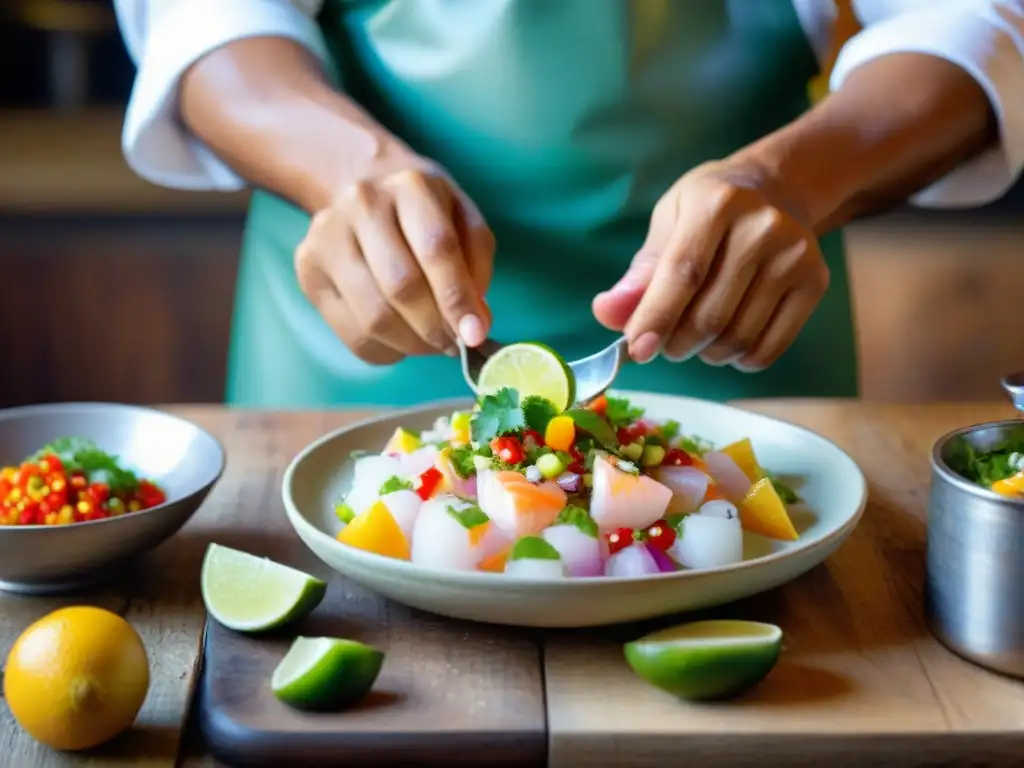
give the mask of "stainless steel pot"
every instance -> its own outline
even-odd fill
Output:
[[[1004,497],[965,479],[955,471],[969,446],[982,452],[997,449],[1012,439],[1024,439],[1024,420],[1009,420],[976,425],[954,431],[937,440],[931,456],[932,478],[929,505],[925,607],[928,624],[938,639],[953,651],[982,667],[1024,679],[1024,501]]]

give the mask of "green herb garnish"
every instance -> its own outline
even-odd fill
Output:
[[[381,486],[377,494],[381,496],[404,490],[412,490],[414,486],[412,482],[401,478],[397,476],[392,476],[385,481]]]
[[[610,450],[616,450],[619,444],[614,430],[610,424],[596,412],[585,409],[573,409],[566,412],[573,420],[577,427],[593,436],[597,441]]]
[[[558,410],[551,402],[544,398],[533,396],[523,399],[522,409],[526,426],[542,435],[544,434],[549,422],[558,414]]]
[[[560,556],[557,550],[545,540],[536,536],[527,536],[520,539],[512,548],[507,559],[511,561],[524,559],[541,560],[559,560]]]
[[[92,441],[84,438],[64,437],[55,440],[38,451],[26,460],[36,462],[48,455],[56,455],[61,461],[66,471],[70,473],[81,472],[86,475],[90,483],[106,483],[112,494],[131,493],[138,487],[139,480],[136,474],[120,465],[117,457],[102,450]]]
[[[714,449],[713,443],[698,436],[693,435],[682,437],[679,442],[679,446],[688,453],[700,457]]]
[[[474,460],[477,453],[469,446],[457,446],[451,448],[449,455],[452,466],[459,477],[464,479],[475,473],[476,469]]]
[[[780,499],[785,505],[794,504],[800,502],[800,497],[792,487],[780,479],[773,473],[765,471],[766,476],[768,477]]]
[[[485,514],[479,506],[475,505],[470,505],[460,509],[450,505],[446,508],[449,514],[466,529],[470,529],[489,522],[490,518]]]
[[[574,526],[583,533],[593,538],[597,538],[599,529],[597,525],[588,512],[588,511],[580,507],[571,505],[566,507],[559,513],[552,525],[557,525],[566,524]]]
[[[640,407],[634,406],[625,398],[611,397],[607,397],[607,404],[605,416],[610,424],[615,428],[628,426],[635,422],[644,416],[645,410]]]
[[[336,515],[340,521],[346,524],[350,523],[355,516],[356,516],[354,510],[346,503],[344,501],[336,503],[334,510]]]
[[[473,414],[471,421],[471,435],[474,442],[485,443],[500,435],[520,430],[526,425],[517,390],[507,388],[503,388],[494,393],[484,396],[480,401],[480,409]]]

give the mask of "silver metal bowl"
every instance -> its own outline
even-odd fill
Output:
[[[1024,422],[1017,419],[976,425],[951,432],[936,441],[931,458],[932,478],[929,507],[925,593],[925,612],[930,628],[937,638],[954,652],[985,668],[1024,679],[1024,501],[1013,500],[977,485],[957,473],[969,448],[983,452],[999,448],[1012,439],[1024,439]]]
[[[162,485],[169,501],[158,507],[113,518],[60,526],[0,526],[0,590],[31,594],[59,593],[95,583],[116,574],[120,566],[148,551],[178,531],[197,510],[223,472],[226,462],[224,449],[214,437],[193,423],[161,411],[130,405],[99,403],[66,403],[20,407],[0,411],[0,465],[14,465],[58,437],[91,438],[101,449],[118,456],[125,466]]]

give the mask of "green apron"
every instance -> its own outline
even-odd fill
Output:
[[[807,85],[819,68],[789,0],[379,0],[327,0],[319,21],[337,68],[339,84],[391,131],[448,169],[482,210],[497,238],[495,275],[487,297],[495,316],[491,336],[503,341],[540,340],[571,358],[595,352],[615,337],[592,318],[591,298],[616,282],[643,241],[653,205],[678,177],[701,162],[725,156],[795,118],[808,107]],[[307,230],[309,216],[279,198],[259,191],[252,200],[238,282],[227,392],[228,402],[239,406],[285,408],[410,404],[468,394],[457,361],[447,357],[411,358],[389,368],[366,365],[349,353],[300,292],[293,269],[293,252]],[[683,394],[717,400],[757,396],[855,396],[857,376],[850,296],[841,236],[836,232],[821,241],[833,276],[827,296],[796,342],[768,371],[751,374],[692,360],[626,366],[618,387]]]

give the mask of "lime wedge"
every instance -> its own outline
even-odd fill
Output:
[[[370,691],[379,673],[384,657],[383,651],[351,640],[322,637],[297,637],[273,673],[271,680],[272,691],[281,700],[297,708],[322,711],[342,708],[356,703]]]
[[[320,602],[326,593],[326,584],[313,576],[265,558],[211,543],[205,553],[201,575],[201,592],[207,610],[219,623],[233,630],[244,632],[259,632],[277,627],[309,614]]]
[[[572,371],[563,359],[553,350],[545,345],[534,342],[523,342],[505,346],[487,360],[481,369],[478,377],[477,386],[481,394],[490,394],[502,388],[511,388],[517,390],[521,399],[533,396],[547,399],[561,412],[575,403],[575,381]]]
[[[700,700],[721,699],[741,693],[759,683],[773,668],[780,654],[783,634],[780,628],[772,624],[733,620],[713,620],[685,624],[653,633],[626,644],[623,648],[627,662],[636,673],[653,685],[685,699]]]

